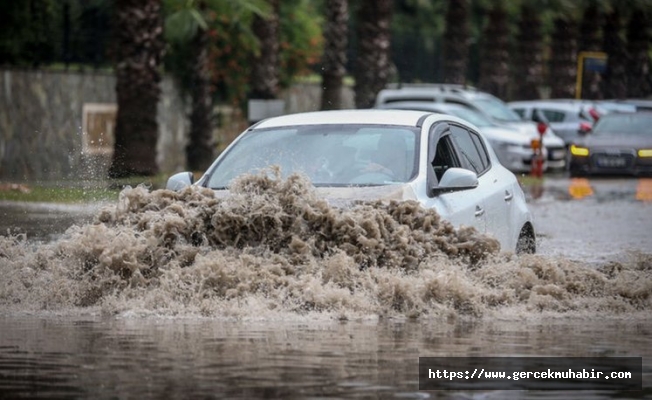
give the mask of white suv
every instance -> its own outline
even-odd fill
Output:
[[[412,101],[457,104],[479,111],[497,123],[516,128],[521,134],[525,135],[530,139],[535,139],[539,136],[535,122],[524,120],[500,99],[488,93],[480,91],[473,87],[461,85],[447,84],[421,84],[415,85],[403,84],[399,86],[389,86],[378,93],[375,104],[375,108],[389,108],[391,103]],[[553,169],[564,169],[566,165],[566,149],[564,140],[554,134],[552,130],[548,129],[543,137],[543,143],[547,150],[547,167]]]

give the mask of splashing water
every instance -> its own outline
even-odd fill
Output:
[[[627,262],[596,266],[567,260],[533,255],[518,257],[510,253],[500,253],[497,241],[470,228],[456,229],[432,210],[426,210],[415,201],[361,201],[344,208],[335,207],[319,196],[306,178],[296,175],[283,179],[277,174],[246,175],[233,182],[228,194],[192,186],[178,193],[166,190],[151,191],[143,187],[124,189],[117,204],[100,212],[90,224],[70,228],[59,240],[45,244],[33,244],[20,237],[0,237],[0,311],[78,313],[99,311],[110,314],[169,315],[262,319],[402,317],[417,318],[462,317],[537,318],[541,316],[595,315],[614,316],[648,315],[652,305],[652,256],[636,255]]]

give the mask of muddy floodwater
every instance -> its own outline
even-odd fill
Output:
[[[368,202],[341,209],[323,201],[301,177],[248,176],[237,181],[226,198],[196,188],[177,193],[136,188],[123,191],[115,203],[82,206],[0,204],[0,366],[0,398],[321,398],[510,399],[533,398],[652,398],[652,185],[648,179],[572,179],[551,176],[541,188],[527,188],[538,239],[538,254],[519,257],[499,250],[495,240],[471,229],[454,229],[435,213],[410,202]],[[642,391],[608,390],[419,390],[419,357],[642,357]]]

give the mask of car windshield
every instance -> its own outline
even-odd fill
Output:
[[[481,97],[473,100],[474,105],[479,109],[483,110],[485,113],[498,120],[505,121],[520,121],[522,120],[518,114],[512,110],[499,100],[495,98],[489,97]]]
[[[624,114],[609,114],[602,116],[593,129],[593,135],[612,135],[616,134],[623,135],[637,135],[652,136],[652,113],[626,113]]]
[[[416,174],[418,154],[418,129],[411,127],[376,125],[340,125],[331,124],[254,130],[246,133],[231,146],[209,173],[208,187],[216,189],[227,188],[232,180],[242,174],[253,173],[272,166],[279,166],[284,177],[297,172],[305,175],[317,186],[379,185],[409,182]]]

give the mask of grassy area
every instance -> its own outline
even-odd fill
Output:
[[[23,186],[23,190],[0,190],[0,201],[38,202],[71,203],[77,203],[101,201],[114,200],[118,198],[119,189],[81,188],[59,187]]]
[[[94,182],[52,182],[29,184],[12,184],[0,183],[0,201],[39,202],[68,203],[78,203],[115,200],[122,189],[127,186],[135,187],[142,184],[155,189],[164,187],[168,176],[158,175],[153,177],[136,177]]]

